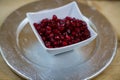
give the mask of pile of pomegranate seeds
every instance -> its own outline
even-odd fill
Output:
[[[87,25],[84,21],[74,18],[68,17],[68,16],[63,19],[60,19],[56,17],[58,16],[54,15],[53,14],[52,19],[48,19],[48,18],[43,19],[40,23],[34,23],[34,26],[38,32],[44,42],[46,47],[51,48],[61,47],[73,44],[84,40],[90,37],[90,33],[88,29],[87,30]]]

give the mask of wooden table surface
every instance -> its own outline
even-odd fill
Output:
[[[114,28],[117,34],[118,38],[118,46],[117,53],[114,59],[110,65],[110,66],[105,69],[101,74],[97,76],[93,79],[91,80],[120,80],[120,43],[119,45],[120,41],[120,27],[119,29],[120,25],[120,1],[109,1],[111,0],[105,1],[104,0],[100,1],[96,0],[98,1],[93,0],[95,1],[83,1],[79,0],[79,1],[88,5],[95,8],[105,16],[106,16],[106,18],[110,21]],[[16,9],[24,5],[35,1],[36,0],[0,0],[0,27],[8,15],[14,11]],[[24,79],[14,73],[7,65],[1,56],[0,54],[0,80],[24,80]]]

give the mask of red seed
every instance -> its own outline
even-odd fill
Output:
[[[76,33],[74,32],[72,32],[73,37]]]
[[[46,41],[45,44],[47,47],[51,45],[51,43]]]
[[[53,15],[52,20],[57,20],[57,16],[55,15]]]
[[[46,18],[42,20],[41,23],[47,23],[48,22],[48,18]]]
[[[77,43],[86,39],[90,37],[91,35],[90,36],[90,32],[87,28],[87,24],[83,21],[75,18],[72,18],[68,16],[63,19],[58,19],[58,18],[55,14],[54,16],[53,14],[52,19],[44,18],[46,19],[41,20],[41,22],[39,23],[35,23],[33,24],[36,30],[37,30],[40,35],[42,39],[45,44],[46,47],[51,48],[61,47],[69,45],[76,43]]]
[[[58,29],[61,31],[65,30],[64,29],[64,27],[60,26]]]
[[[65,46],[67,45],[67,42],[63,41],[62,45],[63,43],[63,46]]]
[[[46,31],[46,34],[50,34],[52,32],[50,31]]]
[[[68,16],[64,19],[69,20],[73,19],[72,18]]]
[[[49,26],[47,26],[47,30],[50,31],[51,31],[51,27]]]
[[[49,48],[53,48],[53,46],[49,46],[51,45],[47,46]]]
[[[59,36],[55,36],[55,39],[58,40],[61,38]]]
[[[54,36],[54,34],[52,32],[50,35],[50,38],[53,38]]]
[[[64,36],[62,35],[60,35],[61,40],[64,40]]]
[[[71,40],[70,36],[66,35],[66,39],[69,40]]]
[[[51,43],[54,42],[56,41],[52,38],[50,38],[50,41]]]
[[[33,24],[38,31],[40,28],[39,24],[35,23]]]
[[[44,37],[42,37],[42,40],[45,41],[47,39]]]
[[[58,43],[56,42],[54,42],[54,44],[56,47]]]
[[[40,24],[35,23],[33,24],[35,27],[39,25]]]

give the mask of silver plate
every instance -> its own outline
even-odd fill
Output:
[[[117,46],[117,40],[114,32],[111,25],[105,17],[97,11],[93,9],[86,5],[77,2],[83,14],[89,18],[90,18],[96,27],[95,28],[98,34],[97,38],[90,44],[82,48],[76,49],[67,53],[55,56],[52,56],[48,54],[44,51],[39,43],[36,38],[28,23],[26,26],[23,30],[20,35],[20,47],[22,48],[18,48],[16,42],[16,33],[17,27],[19,24],[25,17],[26,12],[36,11],[54,8],[64,5],[70,2],[70,0],[59,1],[57,0],[39,0],[41,1],[34,2],[26,5],[16,10],[10,15],[7,18],[2,25],[0,31],[0,37],[1,53],[4,59],[10,68],[17,73],[23,77],[27,79],[36,80],[73,80],[90,79],[102,72],[111,62],[113,59],[115,55]]]

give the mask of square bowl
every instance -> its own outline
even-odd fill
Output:
[[[38,40],[41,44],[44,49],[45,50],[49,53],[54,55],[62,53],[68,51],[73,50],[73,49],[78,47],[82,47],[88,44],[93,40],[96,38],[97,34],[90,26],[88,22],[86,21],[85,20],[82,13],[80,11],[78,7],[76,2],[74,1],[70,3],[61,7],[53,9],[47,10],[36,12],[29,12],[26,14],[28,19],[28,21],[30,24],[32,29],[36,36]],[[39,23],[42,19],[46,18],[50,19],[52,15],[56,15],[58,18],[62,19],[66,17],[66,16],[73,17],[74,17],[81,20],[85,21],[87,23],[87,27],[90,32],[91,37],[87,39],[77,43],[69,45],[63,47],[55,48],[47,48],[44,43],[41,37],[35,28],[33,24],[35,23]]]

